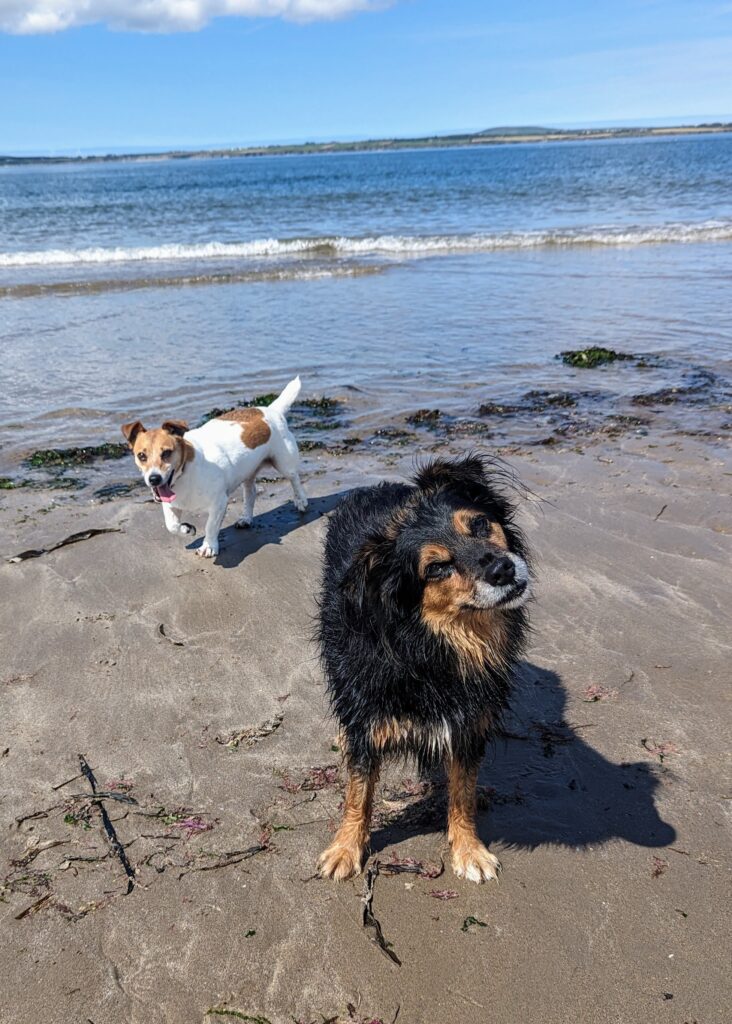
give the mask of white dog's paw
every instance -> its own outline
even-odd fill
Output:
[[[178,523],[176,522],[166,526],[169,533],[176,535],[195,535],[196,529],[192,524],[184,523]]]
[[[499,860],[477,839],[472,842],[462,844],[453,848],[452,859],[453,870],[457,876],[480,884],[486,881],[497,879],[501,866]]]
[[[240,529],[247,529],[251,528],[252,524],[252,519],[242,516],[235,523],[235,528]]]
[[[307,499],[293,499],[295,507],[298,512],[303,513],[307,511],[308,505]]]
[[[210,545],[205,542],[197,549],[197,553],[200,557],[207,558],[212,558],[217,556],[219,552],[218,545]]]

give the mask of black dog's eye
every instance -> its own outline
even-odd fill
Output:
[[[173,453],[171,449],[162,450],[161,457],[163,460],[168,461],[171,457]]]
[[[474,518],[471,523],[471,535],[477,538],[487,538],[491,532],[491,524],[487,516],[481,515]]]
[[[147,457],[146,453],[142,452],[137,455],[138,460],[143,463],[147,461]]]
[[[438,580],[447,578],[454,572],[454,565],[450,562],[432,562],[425,568],[425,578],[428,580]]]

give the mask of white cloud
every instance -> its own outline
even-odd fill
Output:
[[[0,31],[18,34],[33,34],[52,33],[73,27],[95,23],[104,23],[116,30],[151,32],[196,31],[216,17],[278,17],[298,21],[332,20],[354,12],[380,9],[389,5],[389,0],[0,0]]]

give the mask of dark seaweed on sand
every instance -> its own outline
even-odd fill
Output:
[[[25,464],[33,468],[64,468],[87,464],[97,459],[106,459],[110,460],[123,458],[129,451],[128,445],[121,443],[109,442],[95,446],[73,447],[65,449],[44,449],[35,451],[25,460]]]
[[[58,475],[44,480],[37,480],[19,477],[15,478],[0,477],[0,490],[13,490],[23,488],[34,490],[72,490],[84,488],[87,484],[86,480],[75,477],[67,477]]]

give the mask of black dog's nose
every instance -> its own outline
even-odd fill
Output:
[[[148,477],[148,482],[150,486],[156,486],[160,485],[163,481],[163,476],[159,473],[151,473]]]
[[[486,578],[487,582],[494,586],[499,587],[507,585],[515,580],[515,567],[513,561],[505,555],[494,560],[490,566],[486,569]]]

